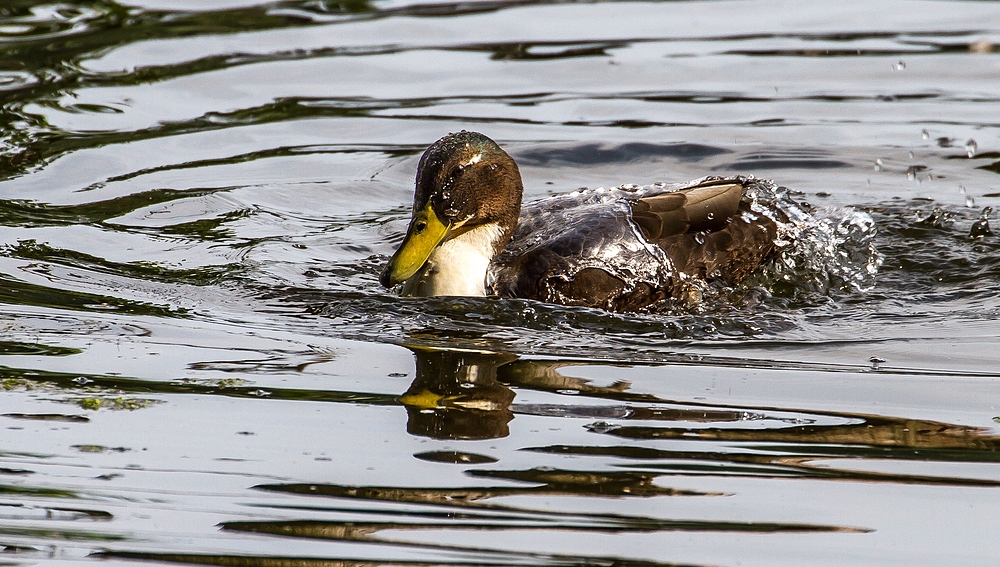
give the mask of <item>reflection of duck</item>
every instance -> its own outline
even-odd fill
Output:
[[[416,361],[415,379],[398,401],[406,407],[408,415],[407,430],[410,434],[442,439],[489,439],[509,436],[509,424],[516,415],[525,415],[585,419],[703,422],[721,423],[746,420],[746,413],[741,411],[696,408],[660,407],[659,403],[666,402],[648,394],[630,392],[629,382],[615,382],[606,386],[593,385],[590,380],[561,373],[560,368],[593,364],[585,361],[539,360],[520,359],[513,353],[478,350],[441,349],[410,345]],[[614,400],[609,404],[588,402],[581,404],[564,403],[552,404],[526,403],[514,404],[515,389],[575,394],[588,398]]]
[[[743,196],[750,182],[742,178],[706,179],[684,185],[588,190],[538,201],[521,210],[522,182],[516,162],[496,143],[482,134],[465,131],[442,138],[425,150],[418,167],[412,219],[405,238],[380,277],[387,288],[403,282],[403,295],[425,296],[493,294],[624,311],[635,310],[666,298],[686,296],[690,276],[735,285],[752,273],[771,254],[779,227],[773,218],[751,211]]]
[[[508,423],[514,418],[509,406],[515,393],[497,380],[497,369],[516,359],[516,355],[484,352],[429,349],[409,346],[416,358],[416,378],[407,391],[398,399],[407,407],[408,417],[407,431],[412,434],[447,439],[484,439],[505,437],[509,434]]]
[[[914,449],[928,454],[941,450],[945,456],[957,450],[994,454],[1000,450],[1000,438],[987,428],[863,413],[825,412],[808,408],[717,405],[709,402],[667,399],[648,392],[633,390],[628,382],[615,382],[603,387],[575,374],[572,367],[610,364],[577,360],[524,360],[511,353],[464,350],[448,350],[409,346],[416,359],[416,378],[399,400],[408,409],[408,433],[440,439],[485,439],[509,436],[511,420],[525,416],[575,420],[593,433],[613,437],[624,443],[597,443],[602,447],[555,445],[532,450],[562,454],[634,456],[640,458],[706,459],[729,463],[739,471],[745,466],[775,466],[780,474],[796,471],[803,475],[830,478],[830,470],[809,461],[826,451],[805,450],[810,445],[836,448],[845,457],[911,458]],[[711,442],[791,443],[802,456],[723,453],[627,446],[629,442],[666,439]],[[851,471],[839,471],[841,480],[894,481],[948,483],[948,478]],[[535,392],[527,398],[552,400],[556,403],[515,403],[515,392]],[[962,479],[954,481],[964,485],[998,486],[997,480]],[[712,365],[732,366],[738,359],[718,359]],[[563,395],[562,399],[536,395],[542,392]],[[303,490],[314,495],[314,489],[305,484]],[[748,420],[757,424],[747,428]]]

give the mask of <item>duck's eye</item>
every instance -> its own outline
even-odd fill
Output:
[[[466,165],[458,165],[454,170],[452,176],[457,178],[462,176],[465,170]]]
[[[427,224],[425,221],[418,221],[414,226],[414,230],[415,234],[419,234],[423,232],[426,228]]]

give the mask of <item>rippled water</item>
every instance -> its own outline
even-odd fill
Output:
[[[275,566],[410,565],[995,565],[1000,534],[1000,239],[986,226],[1000,205],[1000,94],[1000,5],[986,2],[480,2],[173,0],[6,1],[0,7],[0,420],[0,564],[74,565],[86,562]],[[874,219],[882,267],[867,292],[815,273],[767,274],[728,300],[655,314],[616,314],[516,300],[400,298],[380,288],[376,275],[404,234],[419,152],[441,135],[462,129],[479,130],[500,142],[520,164],[527,201],[580,188],[684,181],[706,175],[757,175],[787,187],[812,211],[857,211]]]

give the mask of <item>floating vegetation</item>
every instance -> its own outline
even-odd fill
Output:
[[[180,385],[193,385],[211,389],[226,389],[237,388],[246,386],[250,381],[240,378],[203,379],[189,378],[182,378],[174,382]]]
[[[97,411],[101,409],[134,411],[164,402],[162,400],[136,397],[122,394],[121,390],[100,386],[92,385],[93,380],[83,377],[79,377],[69,381],[75,384],[92,384],[80,387],[65,388],[54,382],[11,377],[0,379],[0,389],[7,391],[38,392],[43,393],[51,400],[60,403],[74,404],[85,410]],[[80,391],[86,392],[86,396],[79,396]],[[27,414],[16,414],[19,416]]]
[[[66,401],[69,403],[74,403],[78,405],[83,409],[93,411],[97,411],[101,409],[107,409],[117,411],[125,410],[132,411],[152,406],[158,404],[165,402],[162,400],[121,396],[94,396],[96,397],[74,398]]]
[[[0,380],[0,388],[6,391],[29,391],[43,389],[52,389],[57,387],[53,384],[21,378],[5,378]]]
[[[124,447],[106,447],[102,445],[90,444],[84,444],[80,445],[74,445],[71,447],[83,453],[90,453],[94,454],[107,452],[120,453],[131,451],[131,449]]]

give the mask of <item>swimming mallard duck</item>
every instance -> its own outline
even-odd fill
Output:
[[[521,208],[523,187],[519,170],[513,159],[491,139],[479,133],[463,131],[443,137],[426,149],[418,164],[412,217],[405,238],[381,274],[380,281],[386,288],[402,283],[404,296],[498,296],[528,298],[559,304],[597,307],[617,311],[635,311],[664,299],[685,297],[693,278],[736,285],[756,270],[774,249],[779,227],[772,215],[756,213],[742,197],[751,181],[744,178],[707,178],[680,185],[629,186],[581,191],[545,199]]]

